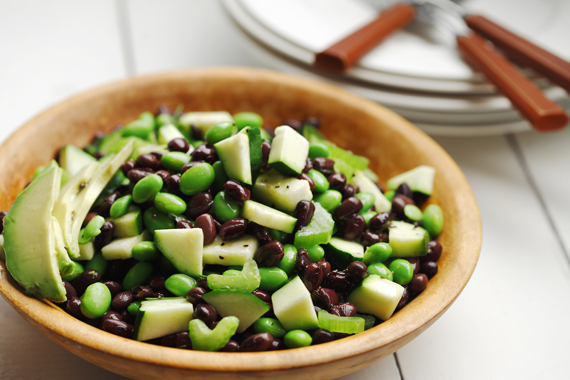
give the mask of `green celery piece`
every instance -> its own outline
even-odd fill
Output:
[[[335,224],[331,214],[326,211],[318,202],[313,202],[315,206],[315,210],[312,218],[308,225],[304,227],[295,233],[294,244],[296,248],[307,248],[319,244],[325,244],[329,242],[332,236]]]
[[[199,319],[194,319],[189,322],[189,334],[193,350],[206,351],[216,351],[225,346],[236,332],[239,325],[239,318],[232,316],[228,316],[221,319],[217,325],[213,330],[209,329],[203,321]]]
[[[258,288],[261,282],[261,278],[257,264],[254,260],[252,259],[245,262],[244,266],[241,272],[230,276],[227,275],[211,274],[207,276],[207,283],[209,288],[213,290],[216,289],[232,289],[250,292]]]
[[[348,180],[350,182],[355,173],[355,168],[342,159],[339,158],[335,160],[334,168],[335,172],[338,172],[344,174]]]
[[[326,141],[325,143],[329,148],[331,153],[329,157],[334,160],[340,159],[344,160],[347,164],[351,165],[355,170],[364,170],[368,167],[369,159],[365,157],[361,156],[355,154],[350,151],[343,149],[330,142]]]
[[[260,129],[256,127],[246,127],[249,138],[250,160],[251,165],[252,183],[254,183],[262,167],[262,153],[261,144],[262,142]]]
[[[324,310],[319,310],[318,315],[319,327],[332,332],[344,333],[349,334],[354,334],[362,332],[365,330],[365,320],[360,317],[342,317],[331,314]]]
[[[309,124],[304,124],[303,129],[303,135],[309,142],[310,143],[319,142],[321,143],[326,141],[326,139],[313,125]]]

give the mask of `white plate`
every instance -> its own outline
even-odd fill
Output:
[[[255,0],[236,0],[225,2],[228,9],[244,29],[260,41],[287,56],[307,65],[312,65],[315,53],[319,52],[376,17],[377,12],[368,2],[352,0],[299,0],[277,1]],[[393,34],[361,60],[346,76],[366,82],[410,90],[467,94],[491,94],[495,91],[480,75],[475,73],[460,58],[455,48],[454,36],[440,33],[432,33],[429,39],[410,30],[402,30]],[[570,41],[567,37],[570,33],[570,1],[553,0],[470,0],[462,2],[470,11],[486,15],[505,26],[566,59],[570,59]],[[543,81],[538,84],[547,85]]]

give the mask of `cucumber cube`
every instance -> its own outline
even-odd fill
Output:
[[[376,212],[389,212],[391,209],[391,203],[384,195],[379,189],[373,181],[361,171],[357,171],[353,178],[353,183],[359,187],[361,192],[364,192],[373,194],[375,198],[374,204]]]
[[[194,125],[205,135],[210,128],[214,125],[221,122],[233,122],[233,118],[228,112],[224,111],[215,111],[213,112],[189,112],[182,115],[179,120],[179,124],[185,131],[189,136],[191,126]]]
[[[134,336],[137,341],[145,341],[178,332],[187,331],[189,323],[193,316],[193,304],[189,302],[184,298],[171,298],[165,299],[148,300],[141,302],[134,327]]]
[[[184,274],[191,276],[198,276],[202,275],[203,263],[202,257],[203,251],[203,231],[199,228],[193,228],[191,229],[168,229],[156,230],[154,236],[156,245],[163,254],[174,266],[177,270]]]
[[[215,144],[214,146],[220,160],[223,164],[227,175],[231,178],[249,185],[252,185],[252,175],[250,157],[250,153],[249,138],[247,133],[242,133],[244,130],[242,132],[238,133]]]
[[[333,237],[328,244],[324,247],[328,260],[334,268],[345,270],[352,261],[363,261],[364,253],[364,248],[361,244],[343,239]]]
[[[217,235],[213,242],[203,247],[203,264],[218,265],[223,265],[227,266],[234,265],[242,266],[249,260],[253,258],[254,254],[257,249],[259,244],[257,238],[250,235],[244,235],[238,239],[233,241],[223,241],[219,235]]]
[[[275,209],[254,201],[249,200],[244,202],[242,210],[242,217],[246,219],[262,226],[274,229],[288,233],[293,233],[297,219]]]
[[[252,189],[252,195],[261,202],[269,206],[288,213],[292,213],[295,209],[299,201],[304,200],[310,201],[313,197],[308,181],[285,176],[274,170],[259,175]]]
[[[288,125],[283,125],[275,128],[275,136],[273,140],[268,160],[268,164],[280,172],[291,175],[300,175],[304,169],[309,150],[309,142],[301,135]]]
[[[426,230],[409,223],[398,221],[392,221],[389,226],[389,244],[392,249],[392,253],[390,257],[394,258],[405,257],[415,257],[427,255],[427,243],[430,241]]]
[[[116,260],[118,259],[123,260],[128,259],[132,257],[132,250],[134,246],[143,241],[152,241],[152,236],[149,232],[145,230],[142,234],[132,237],[122,238],[116,239],[112,241],[107,245],[101,248],[101,252],[103,256],[106,260]]]
[[[387,187],[392,190],[397,189],[400,184],[405,183],[409,186],[412,191],[422,193],[428,196],[432,194],[435,175],[435,168],[426,165],[422,165],[400,174],[392,178],[387,181]]]
[[[362,284],[358,287],[348,296],[347,301],[356,306],[358,312],[370,314],[374,315],[383,320],[389,319],[396,308],[402,296],[404,289],[401,285],[383,278],[375,274],[371,274],[363,280]]]
[[[238,318],[239,322],[238,333],[243,332],[270,309],[267,304],[251,293],[243,290],[225,289],[217,289],[209,292],[203,295],[203,300],[215,308],[218,314],[223,317],[234,316]]]
[[[291,281],[275,292],[272,296],[272,302],[274,313],[285,329],[289,331],[297,329],[308,330],[319,328],[318,318],[312,301],[310,293],[299,276],[295,276]]]
[[[183,134],[172,124],[168,124],[161,126],[158,130],[158,143],[162,145],[167,145],[171,141],[176,138],[185,138]]]

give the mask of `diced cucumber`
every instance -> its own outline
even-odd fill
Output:
[[[184,135],[179,131],[177,127],[172,124],[167,124],[162,126],[158,130],[158,143],[162,145],[167,145],[171,141],[176,138],[181,138],[185,139]]]
[[[409,223],[398,221],[392,221],[389,226],[389,244],[392,249],[392,253],[390,257],[394,258],[405,257],[412,257],[425,256],[427,253],[427,243],[429,242],[429,238],[425,230]]]
[[[223,241],[218,234],[213,242],[203,247],[203,264],[220,265],[227,265],[225,266],[236,265],[243,266],[247,261],[253,258],[254,254],[258,247],[258,239],[250,235],[244,235],[238,239],[233,241]]]
[[[362,284],[358,287],[348,296],[347,301],[353,304],[360,313],[365,313],[374,315],[383,320],[389,319],[396,308],[402,296],[404,289],[401,285],[383,278],[375,274],[371,274],[363,280]]]
[[[189,322],[189,334],[193,350],[206,351],[217,351],[226,345],[235,333],[240,323],[237,317],[229,316],[221,319],[213,330],[209,329],[203,321],[199,319],[194,319]]]
[[[231,275],[211,274],[207,276],[207,283],[209,288],[213,290],[218,289],[227,289],[242,290],[247,292],[251,292],[260,286],[261,278],[259,269],[255,260],[251,259],[244,264],[242,271],[237,271]]]
[[[115,239],[105,246],[101,248],[101,252],[103,256],[106,260],[116,260],[118,259],[123,260],[128,259],[132,257],[132,248],[137,244],[143,241],[152,241],[153,238],[151,233],[145,230],[142,234],[132,237],[121,238]]]
[[[395,190],[400,184],[405,183],[409,186],[412,191],[424,194],[428,196],[432,194],[435,175],[435,168],[426,165],[422,165],[391,178],[386,182],[388,189]]]
[[[326,141],[325,137],[319,132],[317,128],[312,125],[308,124],[304,124],[303,127],[302,131],[303,135],[309,142],[310,143],[314,143],[316,142],[321,143],[325,141]]]
[[[71,144],[66,144],[59,152],[59,156],[58,161],[61,168],[66,170],[69,176],[72,177],[80,171],[85,167],[90,164],[97,161],[93,156],[87,153]]]
[[[289,331],[297,329],[308,330],[314,329],[319,327],[319,322],[311,297],[310,293],[298,275],[288,283],[272,294],[272,303],[274,313],[285,329]]]
[[[249,136],[249,147],[250,163],[252,178],[254,183],[262,168],[262,150],[261,146],[262,142],[261,133],[260,129],[255,127],[246,127],[241,130]]]
[[[297,175],[301,174],[305,166],[308,155],[309,147],[309,142],[301,135],[289,126],[284,125],[276,128],[274,137],[268,159],[268,164],[280,172],[291,175]]]
[[[130,205],[128,209],[126,214],[118,218],[110,219],[113,223],[115,225],[114,236],[118,238],[130,237],[140,235],[143,230],[143,218],[142,213],[139,207],[134,205]]]
[[[259,175],[252,189],[252,195],[261,202],[269,206],[288,213],[292,213],[295,209],[299,201],[304,200],[311,201],[313,196],[308,181],[303,180],[291,177],[287,177],[274,170]]]
[[[335,224],[331,214],[326,211],[320,204],[314,202],[315,210],[312,218],[308,225],[304,227],[295,233],[294,244],[297,248],[308,248],[317,244],[325,244],[329,242],[332,236]]]
[[[389,212],[391,209],[391,203],[384,195],[372,180],[361,171],[356,171],[353,179],[353,183],[359,187],[361,192],[365,192],[373,194],[375,198],[374,204],[376,212]]]
[[[177,270],[190,276],[198,276],[202,275],[203,234],[203,230],[199,228],[193,228],[191,229],[168,229],[156,230],[154,234],[155,243],[164,256],[172,263]]]
[[[188,330],[189,323],[193,316],[193,304],[189,302],[184,298],[169,298],[167,299],[148,300],[141,302],[140,306],[134,326],[134,338],[139,341],[145,341],[171,334]]]
[[[352,261],[363,261],[364,253],[364,248],[361,244],[339,238],[332,237],[328,244],[324,246],[327,259],[333,268],[341,269],[345,270]]]
[[[77,260],[90,260],[92,259],[95,252],[94,244],[93,239],[85,244],[79,244],[79,256]]]
[[[355,317],[343,317],[331,314],[323,309],[318,312],[318,319],[320,328],[333,332],[339,333],[354,334],[362,332],[365,330],[365,321],[363,318],[354,316]]]
[[[245,129],[233,136],[225,139],[215,144],[214,146],[220,160],[222,162],[227,175],[231,178],[249,185],[253,184],[250,157],[250,147],[249,138],[247,133],[242,133]]]
[[[239,319],[239,326],[236,332],[240,333],[244,331],[259,318],[269,310],[269,306],[251,293],[246,291],[229,289],[217,289],[209,292],[203,295],[203,300],[215,308],[218,314],[223,317],[234,316]]]
[[[190,129],[192,125],[196,126],[201,131],[204,136],[210,128],[214,125],[221,122],[233,122],[233,118],[228,112],[224,111],[214,111],[212,112],[189,112],[182,115],[179,120],[179,124],[185,131],[189,135],[191,134]]]
[[[275,209],[254,201],[249,200],[244,202],[242,210],[242,217],[250,221],[265,227],[271,228],[288,233],[293,233],[297,219]]]

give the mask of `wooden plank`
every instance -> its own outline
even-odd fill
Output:
[[[507,140],[502,137],[464,139],[442,138],[436,139],[459,164],[470,182],[480,206],[483,222],[483,247],[478,265],[471,280],[453,306],[429,329],[410,344],[397,352],[403,376],[406,380],[485,379],[512,379],[565,378],[570,370],[570,363],[567,358],[570,347],[570,325],[567,321],[570,310],[570,268],[542,209],[527,181]]]

